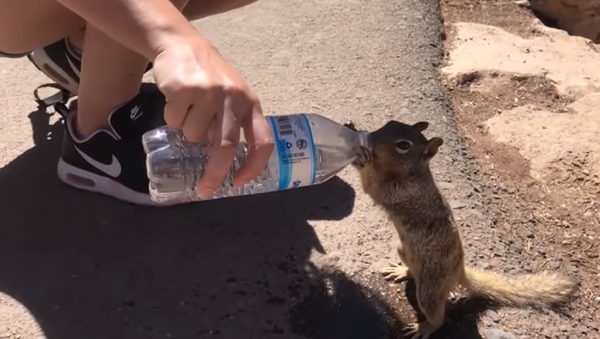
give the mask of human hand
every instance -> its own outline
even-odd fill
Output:
[[[181,129],[188,141],[197,142],[210,141],[209,158],[205,174],[198,182],[197,191],[200,197],[206,197],[212,194],[222,183],[233,162],[240,138],[240,132],[242,128],[249,147],[249,154],[243,166],[237,173],[234,179],[234,185],[241,185],[259,175],[266,165],[274,146],[273,136],[265,118],[257,95],[251,90],[242,77],[220,54],[212,44],[200,37],[174,42],[162,49],[154,61],[154,75],[157,86],[164,94],[167,101],[164,114],[165,120],[170,127]]]

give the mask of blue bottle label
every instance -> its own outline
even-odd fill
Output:
[[[299,187],[312,185],[315,181],[317,156],[311,127],[307,116],[303,114],[296,115],[276,116],[266,116],[271,126],[274,135],[275,143],[275,150],[278,154],[279,164],[279,190],[284,190]]]

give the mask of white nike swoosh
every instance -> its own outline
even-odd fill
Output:
[[[69,65],[74,73],[79,77],[81,77],[80,73],[78,69],[75,64],[71,61],[71,58],[67,55],[66,54],[66,58],[67,60]]]
[[[97,161],[86,154],[79,149],[74,145],[73,145],[79,154],[91,165],[103,172],[115,178],[120,175],[122,170],[121,165],[117,158],[113,154],[111,164],[104,164]]]

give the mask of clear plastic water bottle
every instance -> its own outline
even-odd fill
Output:
[[[367,133],[354,131],[338,123],[318,114],[296,114],[292,115],[266,116],[274,136],[275,146],[266,166],[259,176],[239,188],[233,185],[233,177],[243,164],[248,152],[246,143],[241,141],[233,164],[220,188],[210,198],[202,199],[196,194],[196,184],[205,172],[208,150],[207,144],[189,143],[181,131],[164,126],[145,133],[142,140],[147,157],[146,164],[151,200],[163,204],[172,204],[219,198],[257,194],[290,189],[318,184],[327,181],[352,162],[362,146],[367,147]]]

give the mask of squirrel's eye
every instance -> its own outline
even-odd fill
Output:
[[[402,140],[396,142],[395,145],[398,150],[405,151],[409,150],[412,145],[411,143],[407,141]]]

